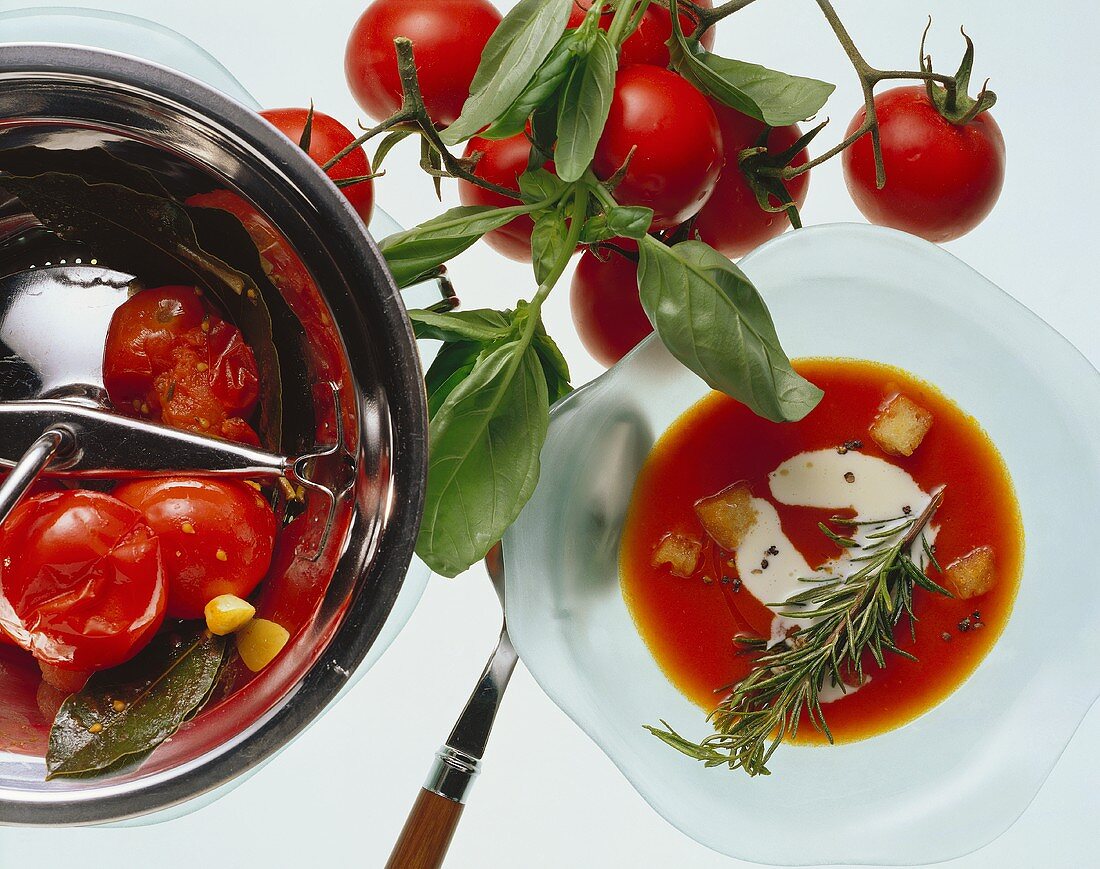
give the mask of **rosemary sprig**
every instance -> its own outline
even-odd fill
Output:
[[[785,738],[795,738],[804,710],[812,724],[832,742],[819,694],[826,680],[843,689],[845,676],[864,682],[864,659],[869,655],[881,669],[886,666],[886,652],[916,661],[915,657],[895,645],[894,630],[904,614],[915,637],[912,597],[916,586],[947,597],[951,594],[924,574],[925,563],[939,567],[923,532],[944,497],[942,488],[920,515],[865,522],[832,517],[835,524],[863,530],[863,544],[822,527],[826,535],[842,546],[861,551],[850,560],[860,566],[850,576],[808,579],[809,588],[785,600],[780,616],[815,619],[812,625],[792,634],[784,643],[769,650],[767,638],[737,638],[748,650],[761,652],[751,673],[733,686],[730,694],[709,717],[715,732],[698,743],[685,739],[662,720],[662,728],[646,726],[656,737],[708,767],[726,765],[731,769],[741,768],[751,776],[771,774],[766,764]],[[927,562],[914,563],[909,550],[919,535]]]

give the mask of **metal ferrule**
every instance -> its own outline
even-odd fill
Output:
[[[481,761],[451,746],[445,746],[437,752],[435,761],[423,788],[429,791],[457,803],[464,804],[475,779],[480,771]]]

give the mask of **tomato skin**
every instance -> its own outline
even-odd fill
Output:
[[[475,137],[468,141],[463,156],[469,158],[476,152],[483,153],[474,170],[476,176],[497,185],[517,189],[519,176],[527,169],[531,145],[525,134],[521,133],[508,138],[492,140]],[[484,239],[494,250],[511,259],[523,262],[532,262],[531,237],[534,222],[528,215],[520,215],[502,227],[485,234]],[[519,200],[504,196],[464,180],[459,180],[458,187],[460,200],[464,206],[482,206],[505,207],[519,204]]]
[[[605,366],[611,366],[654,330],[640,302],[637,279],[638,263],[611,247],[602,247],[597,251],[590,249],[583,254],[576,268],[571,285],[570,301],[572,315],[579,337],[591,356]],[[612,244],[636,254],[638,243],[630,239],[615,239]]]
[[[194,287],[168,286],[135,294],[114,313],[106,340],[103,373],[105,387],[119,409],[126,411],[135,399],[145,401],[158,371],[171,366],[176,345],[187,333],[201,326],[206,310]]]
[[[646,65],[634,65],[619,70],[608,121],[596,150],[593,166],[596,175],[602,180],[610,178],[626,162],[632,147],[637,146],[625,176],[612,193],[620,204],[649,207],[654,210],[652,230],[669,229],[682,223],[700,210],[712,194],[723,165],[722,140],[718,121],[707,99],[683,78],[662,68]]]
[[[639,63],[665,67],[669,65],[670,59],[667,43],[672,35],[671,15],[668,9],[653,3],[647,8],[637,29],[624,42],[620,50],[620,66]],[[580,25],[594,0],[574,0],[567,26],[574,29]],[[694,29],[694,23],[688,14],[681,13],[679,17],[682,31],[689,37]],[[708,50],[713,48],[715,31],[713,27],[703,33],[700,43]],[[613,18],[613,11],[608,11],[601,14],[599,25],[605,31],[609,29]],[[713,8],[713,0],[696,0],[696,5],[708,9]]]
[[[370,116],[381,122],[401,107],[402,94],[393,39],[402,35],[412,40],[420,88],[428,113],[437,124],[449,125],[457,119],[465,102],[485,44],[502,20],[501,13],[487,0],[373,0],[353,27],[345,52],[345,74],[354,98]]]
[[[318,165],[323,165],[357,138],[354,133],[333,117],[318,111],[314,110],[308,154]],[[306,108],[283,108],[263,111],[259,113],[296,144],[300,143],[309,113]],[[348,154],[325,172],[335,181],[364,176],[372,173],[365,149],[359,147]],[[370,223],[374,203],[373,181],[365,181],[340,189],[366,225]]]
[[[765,127],[763,123],[716,101],[710,101],[721,129],[725,159],[725,164],[712,196],[696,217],[694,227],[704,241],[731,259],[739,257],[766,241],[782,233],[790,224],[785,212],[767,212],[760,207],[738,163],[738,156],[744,150],[755,146]],[[790,148],[802,134],[797,124],[771,129],[766,143],[772,155]],[[810,173],[808,172],[786,181],[786,186],[796,205],[801,207],[806,199]],[[790,162],[794,167],[804,164],[809,157],[804,149]],[[779,200],[772,196],[772,205],[779,205]]]
[[[91,675],[93,671],[66,669],[39,661],[39,665],[43,681],[56,690],[62,692],[62,697],[78,692],[83,689]]]
[[[922,86],[907,86],[884,91],[875,97],[887,185],[877,190],[871,136],[864,135],[842,154],[847,187],[858,208],[870,222],[906,231],[937,243],[953,240],[972,230],[987,216],[999,198],[1005,175],[1005,143],[999,127],[988,111],[963,126],[953,124],[939,115]],[[864,120],[865,110],[860,110],[849,125],[849,136]]]
[[[68,670],[96,670],[111,667],[130,659],[151,639],[164,618],[167,590],[160,543],[137,510],[108,495],[96,492],[76,490],[32,497],[18,506],[0,529],[0,627],[21,647],[31,652],[40,662]]]
[[[114,490],[114,497],[138,510],[161,541],[167,585],[167,615],[183,619],[202,618],[205,605],[211,599],[224,593],[246,598],[265,576],[270,565],[274,547],[276,523],[273,511],[256,490],[239,481],[180,477],[124,483]]]
[[[114,313],[106,340],[103,369],[105,387],[115,408],[128,415],[157,418],[173,427],[259,446],[258,437],[245,420],[254,410],[259,396],[259,374],[255,357],[239,329],[207,310],[193,288],[169,287],[144,290],[127,301]]]

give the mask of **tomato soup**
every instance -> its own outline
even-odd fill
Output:
[[[822,706],[835,741],[852,741],[898,727],[937,704],[967,679],[993,646],[1011,614],[1023,563],[1023,534],[1018,504],[1007,469],[996,449],[977,422],[934,387],[897,368],[870,362],[841,359],[804,359],[794,367],[826,393],[819,406],[799,423],[771,424],[722,394],[712,393],[685,413],[658,441],[637,481],[621,544],[621,580],[624,597],[643,638],[669,679],[689,698],[709,713],[753,667],[753,656],[739,652],[738,636],[767,636],[775,613],[752,595],[732,556],[707,537],[694,510],[697,502],[744,480],[757,497],[769,498],[769,475],[794,456],[818,450],[883,459],[907,472],[924,492],[943,489],[943,501],[933,518],[936,562],[947,565],[978,547],[990,547],[995,555],[995,581],[991,590],[966,600],[917,588],[913,591],[914,637],[904,616],[895,630],[896,644],[918,660],[888,654],[884,670],[870,661],[865,669],[870,679],[858,689]],[[932,414],[932,426],[911,456],[887,455],[867,433],[885,402],[900,393]],[[840,549],[817,525],[844,511],[787,505],[771,499],[786,537],[810,566],[838,558]],[[687,578],[672,575],[667,564],[653,564],[656,547],[670,533],[703,542],[696,570]],[[804,719],[798,741],[819,741],[825,738]],[[927,573],[934,581],[945,584],[929,563]]]

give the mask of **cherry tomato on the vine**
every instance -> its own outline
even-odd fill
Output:
[[[113,496],[139,511],[161,542],[168,586],[167,615],[188,620],[201,618],[206,604],[213,598],[226,593],[246,598],[265,576],[272,558],[276,529],[274,513],[257,491],[245,483],[237,481],[189,478],[167,478],[127,483],[115,489]]]
[[[458,118],[488,40],[502,20],[500,13],[488,0],[373,0],[352,28],[345,55],[345,72],[350,89],[357,102],[372,117],[380,121],[394,114],[401,106],[402,92],[394,45],[394,38],[406,37],[412,41],[420,89],[429,115],[437,124],[449,125]]]
[[[476,151],[482,154],[474,170],[474,175],[497,185],[518,190],[518,178],[527,168],[532,145],[524,133],[494,141],[474,136],[466,145],[464,156],[469,159]],[[520,215],[502,227],[486,234],[483,239],[499,253],[517,261],[530,262],[532,258],[531,241],[533,222],[529,216]],[[519,201],[484,188],[465,180],[458,180],[459,197],[463,205],[503,207],[518,205]]]
[[[667,44],[672,35],[671,15],[668,9],[652,2],[646,9],[636,30],[624,41],[620,51],[620,65],[639,63],[668,67],[670,60]],[[576,28],[583,22],[586,13],[595,0],[574,0],[567,27]],[[694,30],[696,25],[690,16],[682,11],[679,16],[682,31],[689,37]],[[700,43],[709,51],[714,45],[714,29],[710,28],[701,36]],[[609,29],[614,13],[612,9],[601,13],[600,27],[605,30]],[[696,0],[696,6],[708,9],[713,8],[713,0]]]
[[[337,120],[328,115],[314,110],[308,154],[319,165],[323,165],[355,140],[355,134]],[[295,143],[301,142],[310,110],[302,108],[282,108],[262,111],[261,115]],[[361,146],[348,154],[326,171],[334,181],[366,176],[372,173],[366,153]],[[345,196],[365,223],[369,223],[374,203],[373,181],[367,180],[341,188]]]
[[[41,662],[67,670],[94,670],[112,667],[129,659],[150,640],[164,618],[167,591],[160,542],[137,510],[111,496],[97,492],[76,490],[32,497],[19,505],[0,528],[0,551],[5,555],[0,565],[0,628]]]
[[[613,365],[650,333],[653,327],[640,302],[637,278],[637,242],[630,239],[616,239],[607,245],[585,251],[578,264],[571,285],[571,312],[579,337],[591,356],[605,366]]]
[[[770,212],[761,208],[738,162],[740,152],[756,145],[765,128],[763,123],[717,101],[710,101],[721,127],[725,164],[711,199],[696,216],[694,227],[701,239],[730,258],[740,257],[760,244],[782,233],[791,224],[785,212]],[[797,125],[770,129],[766,143],[770,154],[778,154],[793,146],[802,133]],[[801,207],[806,199],[809,177],[808,172],[786,181],[787,189],[796,205]],[[804,149],[790,163],[798,167],[808,160]],[[771,205],[780,205],[778,198],[771,197]]]
[[[848,189],[861,213],[873,223],[907,231],[937,243],[953,240],[972,230],[988,215],[1000,195],[1005,175],[1005,143],[999,127],[987,110],[963,126],[951,123],[936,111],[923,86],[905,86],[885,91],[874,98],[880,132],[886,182],[881,190],[877,188],[871,136],[865,134],[843,153],[843,162]],[[851,135],[865,119],[865,109],[860,109],[848,128]]]
[[[697,213],[711,196],[722,168],[723,157],[721,132],[717,118],[706,98],[685,79],[661,67],[639,64],[626,67],[618,72],[610,114],[596,150],[593,166],[596,175],[603,180],[609,179],[630,159],[626,174],[614,191],[615,198],[621,205],[644,206],[654,209],[652,228],[657,230],[675,227]]]

